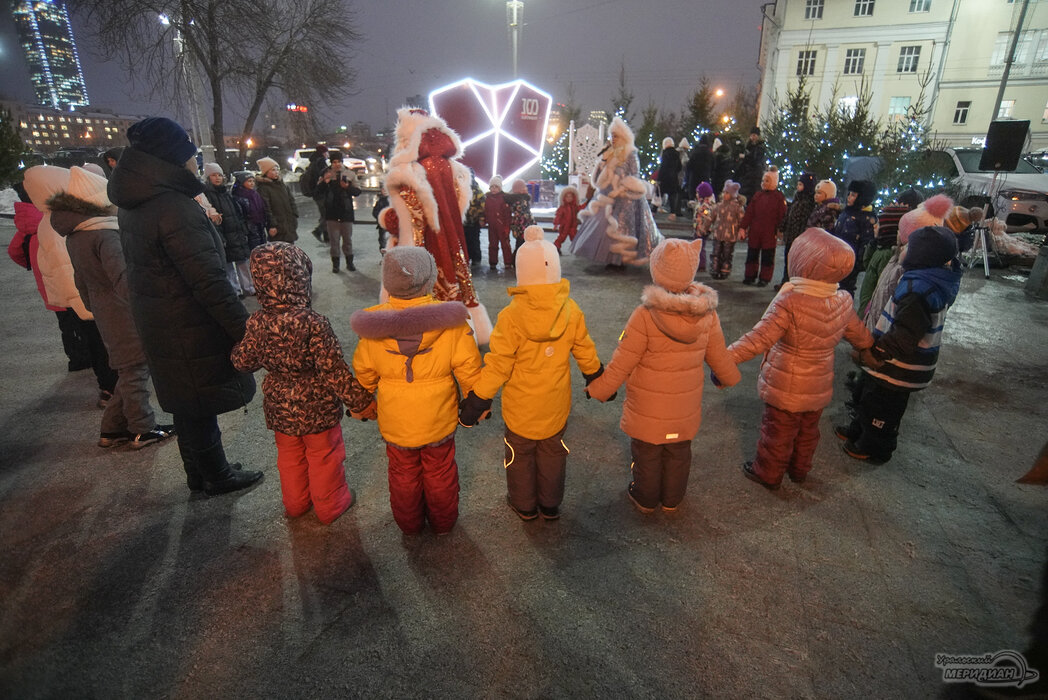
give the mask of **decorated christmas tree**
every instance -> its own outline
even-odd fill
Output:
[[[569,170],[568,155],[568,132],[564,131],[554,144],[548,148],[540,163],[540,170],[542,179],[553,180],[561,184],[566,184]]]

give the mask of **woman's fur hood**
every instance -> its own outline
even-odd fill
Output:
[[[430,331],[455,328],[467,322],[470,316],[467,308],[462,302],[450,301],[406,307],[402,309],[378,308],[360,310],[350,316],[351,329],[362,338],[374,339],[401,338],[421,335]]]
[[[648,310],[657,328],[671,339],[686,343],[694,342],[700,336],[702,319],[709,314],[715,312],[718,304],[718,293],[706,285],[696,282],[680,293],[674,293],[656,285],[649,285],[644,288],[641,299],[642,306]]]

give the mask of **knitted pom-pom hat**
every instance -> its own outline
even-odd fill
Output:
[[[941,226],[945,217],[954,204],[952,199],[945,195],[939,194],[928,199],[915,209],[905,214],[900,218],[898,226],[898,239],[900,244],[907,244],[910,235],[919,228],[929,226]]]
[[[729,194],[733,196],[737,196],[739,192],[741,187],[740,183],[730,180],[726,180],[723,186],[723,192]]]
[[[822,191],[825,195],[827,199],[834,199],[837,195],[837,188],[834,182],[831,180],[826,179],[818,182],[815,188],[816,192]]]
[[[768,167],[767,171],[762,175],[762,188],[769,191],[777,189],[779,182],[779,175],[777,166],[772,165]]]
[[[433,288],[437,275],[435,262],[432,256],[425,248],[412,246],[397,246],[388,250],[382,261],[382,276],[383,286],[392,298],[412,299],[429,293]]]
[[[518,286],[549,284],[558,283],[561,279],[561,271],[559,254],[555,246],[544,239],[542,228],[536,225],[530,225],[524,231],[524,242],[517,250],[515,262],[516,279]]]
[[[976,223],[983,220],[984,216],[984,211],[980,208],[967,208],[960,206],[954,206],[947,214],[944,218],[944,225],[951,229],[955,234],[959,234],[966,230],[972,223]]]
[[[702,239],[687,241],[680,239],[666,238],[650,254],[650,271],[655,284],[673,293],[684,292],[693,282],[698,266],[702,243]]]
[[[699,184],[696,190],[696,194],[700,199],[704,199],[713,196],[713,189],[710,183],[704,181]]]

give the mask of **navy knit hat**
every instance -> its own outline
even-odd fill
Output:
[[[952,231],[942,226],[925,226],[910,234],[905,254],[902,261],[902,267],[906,270],[943,267],[958,255],[957,237]]]
[[[924,201],[924,195],[919,189],[912,187],[900,193],[896,198],[896,201],[901,204],[908,206],[911,211]]]
[[[131,147],[149,154],[175,165],[182,166],[197,153],[197,148],[187,133],[178,123],[163,117],[150,117],[132,125],[126,133]]]
[[[815,178],[813,173],[805,172],[799,177],[799,182],[804,184],[803,191],[814,196]]]

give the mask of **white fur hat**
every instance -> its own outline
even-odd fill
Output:
[[[686,137],[682,137],[678,145],[678,148],[686,150],[690,149],[690,145]]]
[[[219,174],[224,176],[224,172],[221,167],[218,163],[211,162],[204,164],[203,169],[203,173],[205,178],[209,178],[213,174]]]
[[[90,172],[78,166],[73,166],[70,170],[70,176],[66,191],[71,196],[102,208],[109,208],[113,206],[107,195],[108,181],[103,177]]]
[[[616,116],[613,119],[609,127],[609,135],[618,135],[624,139],[630,147],[634,147],[634,135],[632,131],[626,123],[621,117]]]
[[[662,144],[662,149],[671,148],[675,148],[675,144],[672,137],[667,136],[663,139]]]
[[[777,189],[779,182],[779,175],[777,166],[771,165],[762,177],[762,189],[771,190]]]
[[[666,238],[650,254],[650,271],[655,284],[673,293],[683,292],[693,283],[698,266],[702,239],[687,241],[682,239]]]
[[[271,170],[280,167],[276,160],[268,157],[264,157],[256,161],[260,174],[264,176]]]
[[[561,272],[559,254],[555,246],[544,239],[543,229],[536,225],[526,227],[524,234],[524,242],[518,249],[516,253],[515,265],[516,277],[518,286],[549,284],[558,283],[561,279]]]

